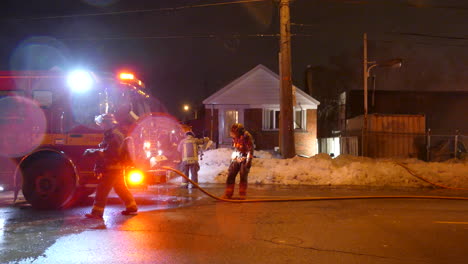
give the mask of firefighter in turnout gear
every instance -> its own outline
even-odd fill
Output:
[[[230,166],[228,170],[225,193],[223,197],[225,199],[231,199],[234,191],[235,184],[235,180],[238,173],[240,174],[239,193],[239,199],[245,199],[246,195],[248,180],[248,175],[252,162],[254,151],[254,143],[253,138],[249,132],[245,130],[243,124],[236,123],[232,125],[230,132],[230,136],[232,137],[234,150],[232,157]]]
[[[104,114],[96,117],[96,124],[105,130],[104,134],[104,138],[97,149],[87,149],[83,155],[96,158],[95,173],[101,176],[100,181],[97,187],[94,204],[91,213],[85,215],[87,218],[102,219],[108,196],[112,188],[113,188],[122,201],[125,203],[126,209],[120,213],[124,215],[135,214],[138,210],[135,200],[133,196],[128,189],[126,185],[124,176],[125,168],[131,160],[129,150],[127,146],[124,133],[123,128],[119,126],[113,114]]]
[[[190,179],[196,183],[198,183],[198,172],[200,168],[199,163],[199,147],[204,144],[209,142],[209,140],[206,136],[204,139],[195,138],[195,137],[192,131],[186,131],[186,137],[180,141],[177,149],[180,154],[181,152],[181,160],[180,169],[185,175],[189,177],[190,172]],[[182,187],[190,187],[186,178],[182,178]]]

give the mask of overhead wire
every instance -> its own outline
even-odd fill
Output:
[[[178,35],[156,36],[141,36],[127,37],[123,36],[103,37],[69,37],[71,38],[63,37],[59,37],[56,39],[63,40],[85,40],[89,41],[96,40],[126,40],[149,39],[192,39],[201,38],[199,39],[206,38],[254,38],[252,37],[266,38],[279,37],[279,34],[232,34],[228,35],[224,34],[207,34],[203,35]]]
[[[171,12],[180,11],[185,9],[198,8],[210,7],[232,5],[237,4],[263,2],[271,0],[238,0],[234,1],[211,3],[203,4],[189,5],[174,7],[169,7],[146,9],[128,10],[97,13],[79,14],[62,15],[52,16],[35,17],[27,18],[20,18],[16,20],[35,20],[58,19],[70,18],[85,17],[110,16],[116,15],[131,14],[139,13],[156,12]]]

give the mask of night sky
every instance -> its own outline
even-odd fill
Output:
[[[58,66],[63,68],[86,67],[93,70],[116,71],[123,69],[133,70],[147,83],[153,94],[166,104],[173,114],[180,117],[182,104],[200,105],[202,100],[260,63],[278,73],[279,29],[278,6],[275,1],[266,1],[225,5],[207,5],[215,3],[234,2],[238,0],[72,0],[37,0],[3,1],[0,13],[0,70],[40,70]],[[380,61],[401,57],[405,62],[401,69],[376,69],[372,72],[377,76],[376,90],[411,90],[468,91],[468,2],[464,0],[296,0],[291,3],[293,83],[304,89],[304,73],[308,65],[321,68],[330,84],[330,90],[322,93],[334,94],[341,90],[362,88],[362,34],[367,31],[369,40],[368,59]]]

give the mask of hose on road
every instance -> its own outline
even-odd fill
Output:
[[[440,188],[446,189],[457,190],[467,190],[468,192],[468,188],[461,188],[451,187],[435,183],[432,182],[418,175],[407,166],[399,162],[393,162],[396,164],[402,167],[411,175],[425,182]]]
[[[419,196],[407,195],[385,196],[349,196],[327,197],[305,197],[289,198],[261,199],[247,199],[243,200],[235,199],[227,199],[219,197],[210,193],[201,187],[197,183],[193,181],[182,172],[176,169],[162,165],[161,169],[172,171],[177,174],[184,178],[201,191],[208,196],[216,200],[221,201],[235,203],[247,203],[270,202],[283,202],[306,201],[333,200],[341,200],[364,199],[434,199],[457,200],[468,200],[468,197],[435,196]],[[396,163],[406,169],[411,175],[423,180],[423,177],[417,176],[408,168],[402,164]],[[456,188],[450,188],[448,189],[464,190],[468,190],[468,189]],[[433,185],[444,188],[442,185]],[[425,181],[432,184],[430,181],[424,180]]]

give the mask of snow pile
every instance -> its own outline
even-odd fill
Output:
[[[380,186],[394,186],[417,187],[431,185],[416,178],[396,162],[403,164],[417,175],[435,183],[451,187],[468,188],[468,161],[426,162],[415,159],[402,159],[398,160],[388,159],[374,159],[345,155],[341,155],[334,159],[323,153],[310,158],[296,157],[289,159],[280,159],[265,151],[256,151],[249,177],[249,183],[264,184],[275,184],[332,185],[357,185]],[[203,183],[225,183],[232,150],[227,148],[221,148],[204,152],[204,159],[200,161],[199,182]]]

